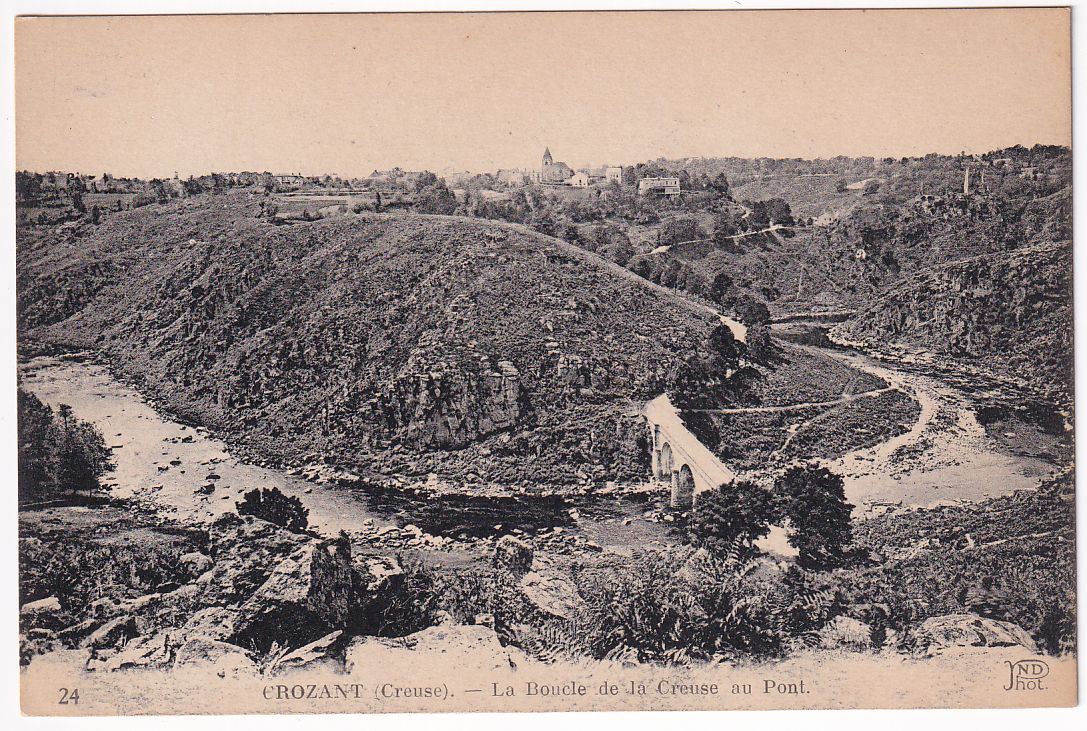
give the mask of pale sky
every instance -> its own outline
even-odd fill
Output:
[[[16,25],[17,168],[150,177],[244,170],[364,175],[376,168],[489,170],[536,166],[545,146],[568,164],[627,164],[663,156],[813,157],[978,152],[1019,144],[1071,144],[1069,12],[1063,9],[972,10],[343,15],[63,18],[21,18]]]

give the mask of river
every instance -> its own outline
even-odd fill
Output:
[[[309,511],[310,526],[329,536],[375,526],[414,525],[434,536],[479,538],[517,531],[531,533],[558,528],[619,552],[676,542],[672,526],[659,520],[668,491],[566,497],[521,495],[502,497],[450,495],[424,497],[395,488],[331,482],[318,485],[284,471],[241,462],[230,454],[225,444],[201,428],[185,425],[160,413],[139,392],[115,379],[106,367],[87,358],[71,355],[40,357],[20,365],[21,385],[55,408],[61,403],[70,405],[76,416],[98,426],[113,454],[114,469],[104,478],[115,496],[149,503],[166,515],[185,523],[203,523],[234,510],[243,493],[257,487],[275,488],[300,499]],[[1002,449],[982,428],[967,397],[941,379],[898,370],[859,353],[819,348],[854,367],[877,375],[921,404],[920,417],[907,433],[871,448],[859,450],[823,463],[845,479],[846,498],[857,507],[857,518],[881,503],[909,507],[978,500],[1036,486],[1040,478],[1056,470],[1055,463]]]
[[[826,336],[826,323],[794,322],[774,330],[780,338],[790,329],[798,346],[832,356],[850,367],[877,376],[915,401],[921,407],[917,420],[905,433],[871,447],[852,451],[836,459],[822,461],[825,467],[843,476],[846,498],[857,507],[856,516],[865,515],[867,506],[931,507],[936,505],[978,501],[1036,487],[1041,479],[1059,470],[1060,438],[1027,423],[1017,422],[1014,431],[993,433],[978,422],[979,403],[996,395],[997,383],[968,373],[948,373],[933,364],[890,364],[858,351],[836,346]],[[1030,452],[1050,453],[1044,457]]]
[[[188,426],[160,413],[137,391],[114,378],[106,367],[80,355],[38,357],[19,366],[21,386],[54,408],[62,404],[70,405],[75,415],[99,428],[112,452],[114,467],[103,479],[117,498],[135,499],[154,506],[158,511],[183,523],[204,523],[233,510],[246,490],[276,487],[287,495],[298,497],[309,511],[309,525],[327,536],[376,526],[415,525],[428,534],[452,538],[490,536],[517,531],[528,533],[557,528],[625,554],[638,547],[674,542],[670,526],[645,515],[658,512],[668,494],[622,494],[568,498],[549,496],[474,497],[465,495],[419,496],[392,488],[333,482],[318,485],[282,470],[243,463],[230,454],[225,444],[202,428]]]

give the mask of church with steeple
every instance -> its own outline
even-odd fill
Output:
[[[563,183],[573,175],[574,171],[564,162],[555,162],[549,149],[545,147],[541,163],[539,178],[539,182],[544,183]]]

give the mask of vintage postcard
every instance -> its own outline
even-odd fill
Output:
[[[224,714],[1070,706],[1076,703],[1070,9],[995,9],[21,17],[15,20],[19,643],[22,712],[29,715]]]

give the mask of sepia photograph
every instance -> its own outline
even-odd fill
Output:
[[[19,695],[26,716],[1061,707],[1077,705],[1077,647],[1073,312],[1071,8],[1025,8],[19,16],[14,19],[14,293],[17,466]]]

